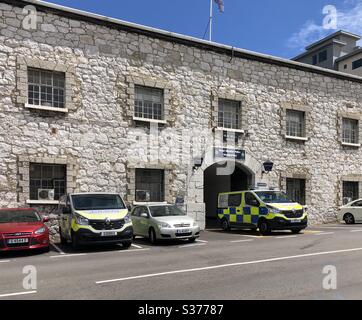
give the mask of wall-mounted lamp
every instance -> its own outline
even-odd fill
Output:
[[[264,162],[263,165],[263,173],[267,173],[272,171],[273,169],[274,163],[268,160],[269,161]]]
[[[203,163],[203,158],[195,158],[194,161],[193,170],[195,170],[201,167]]]

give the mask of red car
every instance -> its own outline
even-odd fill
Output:
[[[40,249],[43,251],[49,251],[49,230],[44,223],[48,221],[48,218],[42,218],[37,212],[37,211],[31,208],[18,208],[14,209],[0,209],[0,251],[26,250],[31,249]]]

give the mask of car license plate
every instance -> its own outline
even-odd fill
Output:
[[[300,223],[301,221],[301,219],[291,219],[291,223]]]
[[[7,243],[10,244],[15,244],[28,243],[29,241],[29,239],[27,238],[20,238],[16,239],[11,239],[7,240]]]
[[[175,232],[178,234],[182,234],[180,235],[184,234],[187,234],[191,232],[189,229],[180,229]]]
[[[117,236],[117,232],[102,232],[101,235],[102,237],[113,236]]]

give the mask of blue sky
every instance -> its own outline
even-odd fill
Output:
[[[213,41],[259,52],[287,58],[297,55],[307,44],[335,31],[336,30],[326,30],[321,26],[325,17],[322,12],[324,5],[334,5],[338,11],[337,29],[345,29],[351,32],[362,34],[362,0],[252,0],[224,0],[225,12],[220,14],[214,5]],[[207,26],[209,13],[209,0],[73,0],[51,0],[51,2],[116,18],[200,38],[204,35]]]

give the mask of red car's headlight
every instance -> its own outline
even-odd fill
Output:
[[[38,235],[43,234],[46,232],[46,228],[44,227],[40,227],[42,228],[37,229],[34,233]]]

